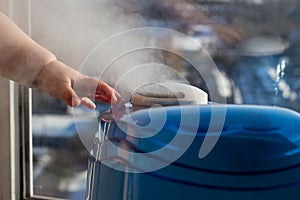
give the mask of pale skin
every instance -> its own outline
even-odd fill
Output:
[[[62,62],[58,61],[54,54],[34,41],[28,36],[6,16],[0,12],[0,76],[14,81],[22,85],[33,88],[39,88],[44,92],[52,96],[60,98],[69,105],[75,107],[80,105],[84,105],[89,108],[94,109],[96,106],[90,98],[109,104],[114,104],[121,100],[120,95],[115,90],[105,83],[97,79],[80,74],[78,71],[66,65]],[[74,91],[74,86],[76,84],[78,90]]]

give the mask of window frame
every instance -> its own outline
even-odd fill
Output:
[[[2,101],[0,107],[0,125],[1,129],[0,140],[0,160],[2,161],[0,164],[0,173],[1,177],[0,182],[0,199],[10,199],[14,200],[19,199],[28,200],[49,199],[49,200],[54,198],[34,195],[33,190],[33,184],[32,175],[33,171],[32,144],[32,93],[31,89],[26,88],[6,79],[0,77],[0,92]],[[5,13],[8,16],[26,33],[31,37],[31,0],[18,1],[16,0],[2,0],[0,3],[1,12]]]
[[[0,144],[1,148],[0,155],[1,163],[0,172],[1,176],[0,183],[0,199],[20,199],[20,167],[19,169],[20,164],[18,147],[19,147],[18,123],[13,123],[17,121],[18,115],[16,115],[16,100],[15,95],[17,90],[15,84],[11,81],[6,80],[1,78],[0,83],[0,89],[2,98],[2,102],[0,116],[1,117],[0,124],[1,129],[0,140]]]

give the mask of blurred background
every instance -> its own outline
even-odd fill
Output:
[[[60,60],[73,67],[78,69],[92,48],[109,37],[122,31],[145,26],[167,28],[181,32],[189,36],[196,42],[200,44],[215,63],[221,75],[221,79],[213,71],[209,71],[215,79],[211,80],[213,87],[220,98],[225,98],[227,103],[234,104],[249,104],[278,106],[300,111],[300,43],[300,1],[294,0],[107,0],[103,1],[91,0],[62,0],[58,1],[48,0],[31,0],[30,7],[30,22],[32,38],[54,52]],[[91,125],[92,112],[84,108],[71,109],[59,100],[42,93],[38,90],[33,90],[32,130],[33,152],[33,190],[35,195],[51,199],[55,198],[70,199],[84,199],[85,194],[87,162],[89,153],[82,144],[77,134],[78,127],[87,133],[96,132],[98,128]],[[159,56],[167,66],[171,66],[188,80],[190,84],[207,91],[206,84],[191,64],[182,58],[173,54],[160,51]],[[167,47],[190,57],[196,63],[201,62],[200,51],[183,38],[166,35],[156,35],[156,42],[163,43]],[[97,102],[97,114],[99,114],[110,107]],[[74,112],[82,116],[75,128],[73,117]],[[106,81],[113,86],[114,82],[108,79]],[[114,51],[115,46],[107,51]]]

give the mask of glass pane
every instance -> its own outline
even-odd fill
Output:
[[[80,200],[85,198],[86,178],[89,152],[82,143],[77,133],[73,118],[73,110],[60,100],[43,93],[37,89],[32,89],[32,118],[33,166],[32,170],[33,190],[33,195],[53,199],[57,198],[62,199],[76,199]],[[90,16],[95,9],[92,7],[98,4],[97,2],[86,2],[85,0],[73,1],[65,0],[61,1],[43,0],[32,0],[30,5],[31,15],[31,35],[34,40],[51,50],[57,57],[60,60],[72,67],[79,68],[82,61],[99,39],[97,33],[99,28],[88,29],[88,26],[96,26],[96,24],[89,24]],[[89,132],[96,132],[97,130],[90,126],[90,112],[87,108],[80,107],[74,111],[82,113],[82,117],[79,123],[83,130]],[[97,104],[98,111],[109,109],[107,105]],[[98,16],[101,16],[99,12]]]
[[[63,62],[78,69],[84,63],[93,65],[95,68],[81,68],[80,70],[90,75],[97,75],[106,67],[100,60],[92,60],[88,55],[94,47],[114,35],[133,28],[147,26],[165,28],[177,31],[186,35],[202,46],[217,66],[217,71],[208,71],[212,78],[207,82],[185,58],[173,53],[178,51],[180,55],[187,55],[197,62],[201,63],[200,50],[189,44],[187,40],[171,35],[162,35],[157,32],[150,36],[155,39],[149,42],[163,44],[169,52],[159,49],[150,51],[136,52],[127,59],[119,61],[127,64],[127,69],[121,64],[116,70],[106,71],[108,75],[102,78],[113,87],[128,72],[143,61],[147,62],[155,60],[174,69],[191,84],[204,90],[208,93],[219,97],[211,100],[226,99],[226,103],[239,104],[248,104],[281,106],[300,111],[299,97],[300,93],[300,60],[298,55],[300,51],[300,1],[294,0],[147,0],[140,1],[134,0],[96,0],[92,1],[80,0],[73,1],[67,0],[54,1],[50,0],[31,0],[31,30],[33,39],[50,49]],[[85,108],[79,108],[72,110],[59,100],[42,93],[37,90],[33,90],[33,117],[32,121],[33,131],[33,190],[35,195],[73,199],[84,199],[86,188],[86,181],[88,158],[89,153],[80,140],[73,118],[74,111],[79,116],[85,130],[90,133],[98,131],[91,124],[93,113]],[[107,47],[104,52],[117,57],[122,55],[114,55],[117,49],[128,48],[141,41],[137,38],[130,38]],[[152,74],[147,72],[133,76],[133,80],[146,80]],[[118,88],[120,93],[125,94],[129,90],[134,90],[124,85]],[[105,110],[109,107],[98,103],[97,114]],[[159,77],[163,74],[153,70],[153,75]],[[150,58],[140,59],[147,54]],[[169,79],[168,74],[163,75]]]
[[[84,146],[78,136],[77,131],[78,125],[75,126],[72,114],[64,102],[44,94],[37,90],[33,90],[33,115],[32,119],[33,149],[33,189],[34,195],[52,198],[75,199],[84,199],[85,195],[86,177],[87,171],[87,160],[89,153]],[[83,108],[78,108],[78,110],[85,113],[81,121],[76,123],[81,123],[84,131],[88,132],[92,131],[96,132],[90,124],[93,115],[89,115],[89,111]],[[107,106],[100,105],[99,103],[98,108],[107,109]]]
[[[78,199],[83,198],[85,180],[84,176],[86,168],[85,157],[87,154],[76,135],[76,130],[74,129],[72,115],[68,114],[67,109],[63,102],[48,96],[34,89],[33,94],[33,115],[32,120],[33,142],[33,191],[35,195],[50,197],[65,198],[71,197],[74,193],[78,193]]]

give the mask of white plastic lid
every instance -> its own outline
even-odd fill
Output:
[[[151,106],[155,104],[166,105],[176,105],[181,104],[179,105],[190,104],[208,104],[208,97],[207,93],[200,89],[190,85],[179,83],[152,83],[154,84],[149,84],[142,87],[137,90],[132,97],[132,104],[139,106]]]

